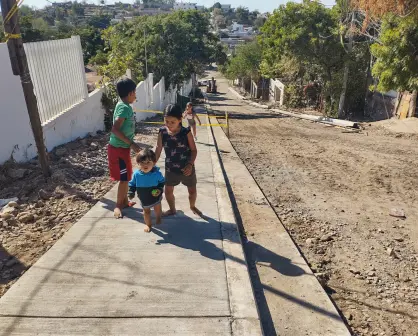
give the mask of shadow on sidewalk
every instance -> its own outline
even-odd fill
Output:
[[[34,286],[32,290],[28,292],[21,309],[19,311],[17,315],[11,316],[7,316],[15,319],[6,329],[1,331],[0,336],[8,336],[12,334],[15,330],[20,321],[24,318],[27,311],[31,303],[40,291],[44,285],[56,271],[60,269],[61,265],[65,262],[65,260],[71,256],[75,251],[82,244],[97,225],[97,224],[100,219],[94,220],[91,226],[74,246],[74,247],[65,254],[60,257],[55,265],[54,269],[49,270],[44,277],[39,280]],[[0,313],[0,317],[5,316]]]
[[[197,252],[204,257],[220,261],[228,259],[247,266],[246,261],[230,255],[224,251],[222,241],[227,237],[230,242],[241,244],[240,238],[235,230],[236,224],[228,223],[221,223],[217,220],[204,215],[201,219],[192,218],[179,211],[176,216],[165,218],[162,225],[154,226],[152,232],[158,236],[157,244],[170,244],[185,249]],[[253,242],[244,241],[244,249],[249,260],[249,271],[254,273],[254,264],[266,263],[266,267],[270,267],[284,276],[297,277],[304,274],[304,270],[287,259]],[[60,272],[60,266],[73,254],[76,249],[84,249],[83,243],[103,217],[93,221],[90,227],[73,248],[59,258],[53,268],[48,269],[44,277],[37,282],[27,296],[17,315],[12,316],[15,320],[8,328],[0,333],[3,336],[10,335],[26,313],[28,308],[43,286],[55,272]],[[263,290],[269,291],[301,306],[335,318],[340,316],[333,316],[328,312],[311,304],[277,289],[255,281],[255,295],[260,311],[260,315],[266,335],[276,335],[270,312],[265,300]],[[98,280],[113,281],[120,282],[120,279],[103,277],[98,277]],[[114,206],[113,202],[109,200],[103,200],[105,208]],[[76,272],[69,272],[69,275],[81,275]],[[140,213],[139,209],[134,209],[136,214]],[[127,267],[137,267],[128,263]],[[89,273],[83,276],[90,277]],[[137,216],[135,220],[141,220]]]

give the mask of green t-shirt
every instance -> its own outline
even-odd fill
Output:
[[[113,124],[117,118],[123,118],[125,119],[120,129],[123,134],[133,142],[135,131],[135,121],[133,109],[130,105],[120,101],[117,104],[114,111],[113,120]],[[118,138],[111,132],[109,144],[114,147],[123,148],[128,148],[131,146]]]

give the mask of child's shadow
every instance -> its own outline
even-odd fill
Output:
[[[226,223],[222,229],[220,222],[209,217],[205,216],[200,217],[206,221],[203,221],[194,219],[178,212],[176,217],[168,217],[164,220],[162,225],[153,227],[153,233],[162,238],[157,241],[157,244],[171,244],[178,247],[198,252],[203,256],[215,260],[224,260],[230,258],[239,263],[246,264],[245,260],[240,260],[227,254],[223,249],[223,238],[235,243],[240,244],[238,233],[231,235],[223,230],[228,230],[228,224],[234,227],[232,230],[236,230],[235,225]],[[254,242],[247,242],[244,248],[252,263],[257,263],[261,262],[281,274],[291,277],[297,277],[306,274],[304,270],[289,259],[273,252]],[[224,237],[225,235],[229,238]]]
[[[220,224],[218,221],[206,216],[201,216],[205,221],[196,220],[188,216],[181,212],[177,212],[176,216],[163,218],[163,224],[156,226],[154,226],[152,232],[162,238],[157,241],[157,244],[170,244],[185,249],[198,252],[203,256],[215,260],[225,260],[224,253],[222,249],[222,238]]]

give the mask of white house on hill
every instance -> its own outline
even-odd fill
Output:
[[[192,10],[197,9],[197,5],[196,3],[192,3],[184,2],[186,3],[180,2],[176,2],[174,5],[174,10]]]

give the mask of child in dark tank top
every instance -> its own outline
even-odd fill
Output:
[[[181,183],[188,188],[190,205],[192,212],[200,216],[203,214],[196,207],[197,192],[196,183],[197,185],[196,173],[194,164],[197,156],[197,148],[192,134],[189,128],[182,127],[182,120],[183,114],[180,105],[168,105],[165,110],[164,115],[165,126],[159,130],[156,154],[158,160],[164,147],[166,156],[165,163],[165,195],[170,209],[163,214],[165,216],[175,215],[177,210],[175,205],[174,188]]]

